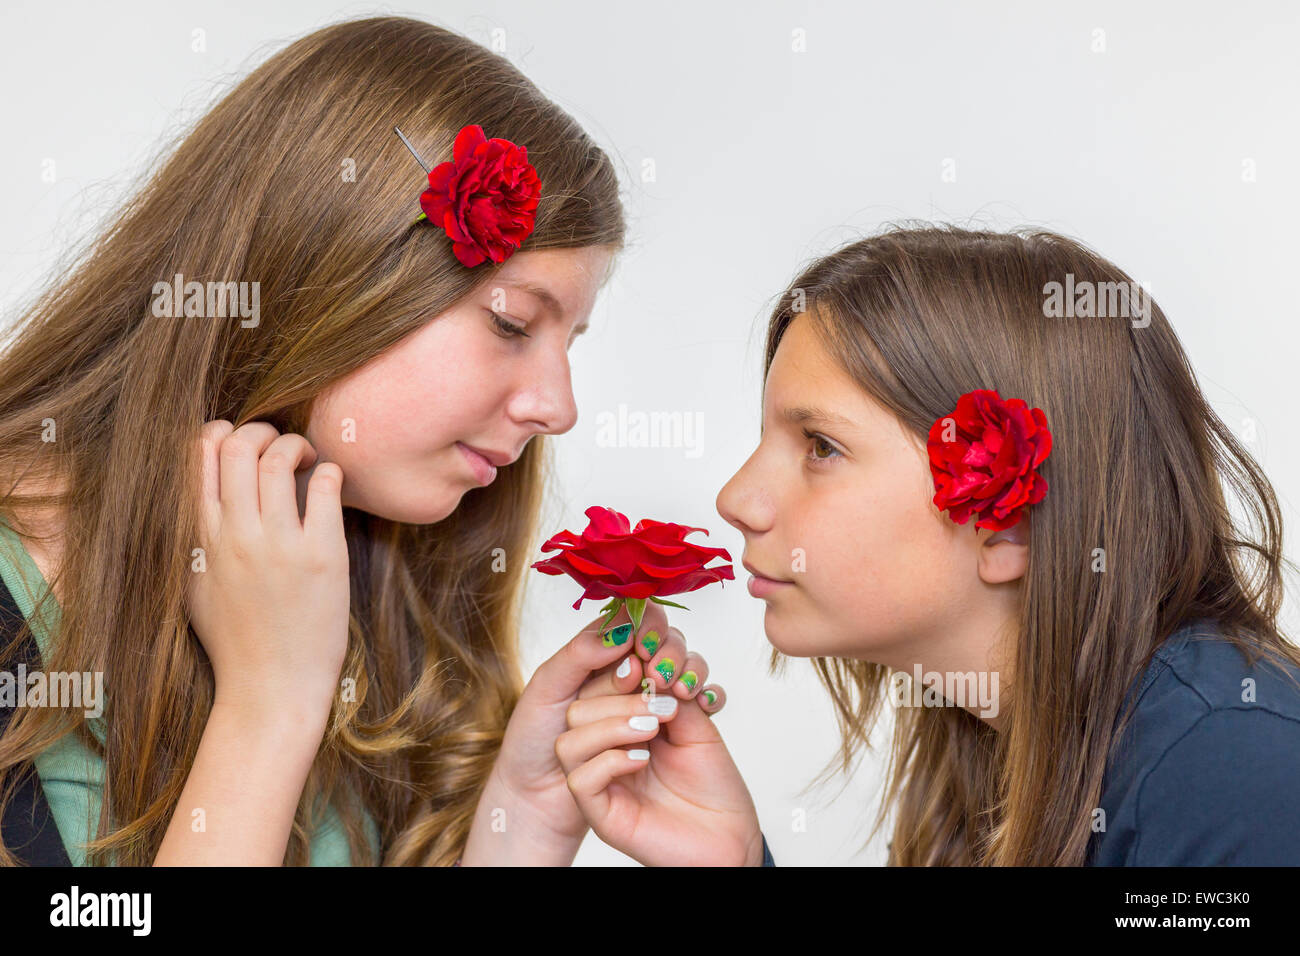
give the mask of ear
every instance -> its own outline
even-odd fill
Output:
[[[1027,571],[1029,547],[1029,516],[1023,512],[1020,521],[1011,527],[991,534],[980,544],[977,558],[979,576],[985,583],[992,584],[1008,583],[1020,579]]]

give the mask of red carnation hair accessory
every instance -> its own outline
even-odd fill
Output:
[[[1049,488],[1046,481],[1036,470],[1051,452],[1052,438],[1042,409],[1029,409],[1022,399],[1003,400],[996,390],[975,390],[960,396],[953,412],[937,420],[930,428],[927,445],[931,471],[937,489],[932,502],[941,510],[946,510],[955,522],[965,525],[972,513],[979,515],[975,527],[1003,530],[1017,524],[1025,507],[1041,502]]]
[[[533,231],[541,187],[535,168],[527,161],[527,148],[501,138],[488,139],[479,125],[466,125],[458,132],[453,145],[453,159],[430,169],[397,126],[394,130],[428,174],[429,187],[418,198],[423,211],[415,222],[426,219],[444,230],[453,241],[453,254],[468,268],[486,261],[503,263]]]

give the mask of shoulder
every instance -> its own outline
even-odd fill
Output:
[[[1300,668],[1289,662],[1280,662],[1257,651],[1248,653],[1231,640],[1214,621],[1200,620],[1179,629],[1155,652],[1149,672],[1151,684],[1175,682],[1197,697],[1207,710],[1248,710],[1259,709],[1293,720],[1300,720]]]
[[[1113,747],[1101,803],[1109,826],[1090,849],[1098,862],[1129,865],[1300,864],[1300,726],[1300,667],[1257,654],[1247,655],[1212,622],[1199,621],[1178,630],[1158,649],[1134,689],[1138,696],[1129,727]]]

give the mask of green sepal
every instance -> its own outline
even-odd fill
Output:
[[[670,606],[686,610],[689,610],[689,608],[671,601],[664,600],[657,597],[651,596],[649,600],[661,605]]]
[[[609,611],[606,617],[602,622],[599,629],[603,632],[607,629],[612,621],[618,614],[624,603],[624,599],[620,598],[614,598],[601,609],[601,611]]]
[[[646,602],[646,599],[626,599],[625,604],[628,610],[630,618],[636,630],[640,629],[643,614]]]
[[[422,212],[414,221],[413,219],[412,225],[418,223],[422,220],[426,220],[427,218],[426,213]]]

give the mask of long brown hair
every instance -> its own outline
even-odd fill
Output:
[[[107,737],[102,747],[79,712],[44,707],[19,711],[0,744],[3,806],[12,796],[16,766],[72,732],[106,760],[102,810],[88,863],[152,864],[192,765],[213,698],[213,673],[185,614],[185,585],[197,536],[198,430],[206,420],[267,421],[283,432],[305,432],[313,398],[493,277],[491,262],[469,270],[455,259],[445,233],[415,220],[424,174],[392,129],[398,125],[430,164],[449,157],[456,132],[467,123],[526,146],[543,185],[534,229],[523,249],[623,246],[624,217],[613,163],[576,122],[503,58],[450,31],[414,19],[383,17],[340,22],[301,38],[260,65],[183,135],[113,223],[23,315],[17,336],[0,359],[0,473],[14,478],[0,509],[59,507],[66,516],[61,627],[46,669],[105,672]],[[538,435],[492,485],[468,491],[451,517],[432,526],[411,526],[344,509],[352,578],[349,649],[342,677],[355,679],[355,701],[337,700],[296,816],[284,862],[302,864],[324,800],[339,808],[355,863],[450,864],[460,853],[522,682],[516,646],[523,575],[533,551],[550,446]],[[261,322],[157,318],[151,314],[152,287],[180,272],[187,281],[259,281]],[[382,862],[369,854],[358,803],[374,815],[382,836]],[[18,494],[20,481],[57,477],[66,485],[54,494]],[[10,661],[26,628],[2,652]],[[507,572],[493,570],[500,547]]]
[[[1157,304],[1135,318],[1046,317],[1048,283],[1132,283],[1128,275],[1080,243],[1047,231],[992,232],[907,223],[842,248],[802,270],[769,319],[764,377],[792,316],[805,308],[828,351],[850,377],[924,442],[930,427],[965,391],[990,387],[1044,409],[1054,436],[1053,452],[1041,469],[1052,490],[1034,509],[1013,673],[1033,693],[1012,694],[1001,733],[962,707],[898,707],[885,792],[873,835],[891,806],[898,808],[888,862],[892,865],[1075,865],[1083,863],[1110,745],[1127,724],[1124,693],[1165,637],[1196,618],[1212,618],[1244,653],[1300,665],[1300,652],[1278,629],[1284,565],[1279,504],[1261,469],[1205,401],[1176,335]],[[822,657],[813,665],[833,699],[841,735],[838,768],[847,773],[882,711],[890,668],[858,660]],[[1243,508],[1249,528],[1235,528],[1221,485],[1226,480]],[[783,668],[786,658],[774,650],[770,668]],[[1104,554],[1106,572],[1094,571],[1097,554]],[[1141,306],[1142,293],[1130,299],[1130,313]]]

